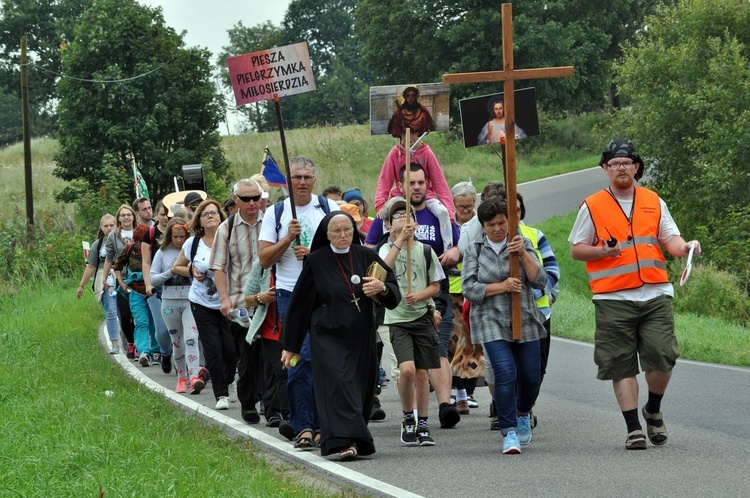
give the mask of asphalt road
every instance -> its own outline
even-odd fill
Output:
[[[174,394],[175,376],[163,374],[158,366],[145,368],[135,366],[119,354],[116,358],[126,371],[155,390],[214,421],[254,439],[272,453],[308,466],[312,472],[341,486],[351,486],[357,492],[374,496],[421,496],[438,497],[509,495],[529,496],[745,496],[750,486],[747,464],[750,459],[750,370],[684,361],[679,361],[662,407],[670,438],[667,445],[636,452],[624,450],[626,430],[609,383],[596,380],[592,345],[554,338],[548,369],[535,410],[540,422],[522,455],[501,455],[500,433],[489,429],[488,407],[489,397],[486,388],[478,388],[475,395],[481,406],[462,418],[456,429],[438,429],[436,402],[431,398],[430,421],[436,447],[400,447],[400,406],[395,386],[385,388],[380,398],[388,417],[384,421],[370,423],[378,452],[374,456],[343,464],[315,453],[295,452],[287,441],[263,424],[250,426],[241,422],[237,403],[227,412],[213,412],[214,399],[209,385],[199,396]],[[598,168],[519,186],[528,208],[528,223],[574,210],[586,195],[604,186],[604,178]],[[641,374],[641,401],[646,399],[645,383]]]

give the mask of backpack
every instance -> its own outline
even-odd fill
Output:
[[[274,206],[274,210],[276,222],[276,233],[278,239],[278,234],[281,228],[281,217],[285,208],[284,201],[279,201]],[[321,195],[318,195],[318,206],[315,207],[322,208],[325,214],[330,214],[330,209],[327,198]]]

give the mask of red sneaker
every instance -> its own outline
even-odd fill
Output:
[[[186,377],[180,377],[179,379],[178,377],[177,385],[175,391],[177,393],[185,393],[187,392],[187,388],[188,380]]]

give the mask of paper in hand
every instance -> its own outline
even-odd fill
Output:
[[[682,274],[680,281],[680,286],[684,286],[688,279],[690,275],[692,266],[692,262],[695,246],[695,242],[693,242],[689,251],[686,266]]]

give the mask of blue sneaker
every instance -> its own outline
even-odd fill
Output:
[[[530,443],[532,438],[531,424],[531,420],[530,415],[527,414],[526,416],[517,416],[518,432],[518,437],[521,444],[525,445]]]
[[[511,430],[504,436],[503,441],[503,454],[521,454],[521,447],[518,436],[516,432]]]

